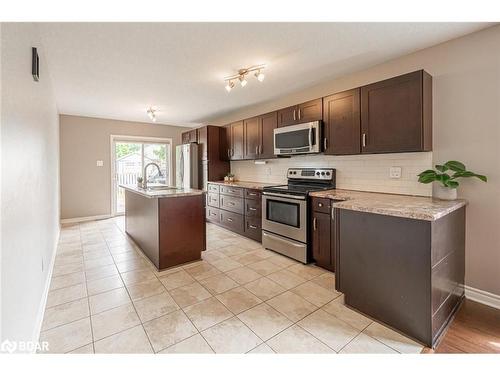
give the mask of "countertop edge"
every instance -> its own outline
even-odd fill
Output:
[[[157,194],[150,194],[134,186],[126,185],[118,185],[128,191],[142,196],[149,199],[171,198],[202,195],[205,193],[201,190],[193,189],[189,189],[189,191],[176,192],[174,191],[170,193],[165,194],[161,194],[159,189]]]

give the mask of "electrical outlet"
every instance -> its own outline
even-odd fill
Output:
[[[402,172],[402,168],[400,167],[390,167],[389,176],[392,179],[397,179],[401,178]]]
[[[96,162],[96,166],[99,167],[103,167],[103,161],[101,160],[97,160]]]
[[[266,173],[267,175],[271,175],[272,172],[271,167],[267,167],[266,169]]]

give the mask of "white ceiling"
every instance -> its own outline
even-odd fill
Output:
[[[372,66],[382,62],[490,26],[482,23],[44,23],[39,26],[60,113],[66,114],[136,121],[149,121],[145,110],[150,106],[158,107],[158,123],[192,126],[246,106],[257,104],[316,84],[325,79],[330,79]],[[233,74],[240,68],[263,63],[268,64],[265,81],[261,83],[251,77],[246,88],[236,87],[228,94],[224,88],[224,77]]]

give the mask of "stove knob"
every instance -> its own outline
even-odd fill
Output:
[[[321,172],[321,175],[324,176],[325,174],[325,172]]]
[[[319,176],[320,174],[320,172],[316,172],[316,175]]]
[[[326,172],[326,175],[329,176],[330,176],[330,172]]]

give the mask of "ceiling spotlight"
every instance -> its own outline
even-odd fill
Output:
[[[233,81],[229,80],[226,85],[225,88],[227,92],[230,92],[234,86],[235,85]]]
[[[156,110],[151,107],[147,109],[147,113],[150,119],[154,122],[156,122],[156,117],[155,112],[158,110]]]
[[[225,80],[227,82],[225,87],[227,92],[230,92],[233,87],[234,89],[234,81],[239,80],[241,87],[245,87],[248,82],[246,78],[250,73],[253,73],[260,83],[264,80],[265,76],[262,70],[265,69],[265,65],[255,65],[257,66],[252,66],[248,68],[243,68],[238,70],[238,73],[232,76],[226,77]]]
[[[242,87],[245,87],[247,83],[247,81],[244,74],[242,75],[240,75],[239,78],[240,83]]]
[[[258,80],[259,82],[263,82],[265,78],[264,72],[263,74],[260,69],[255,73],[255,76]]]

